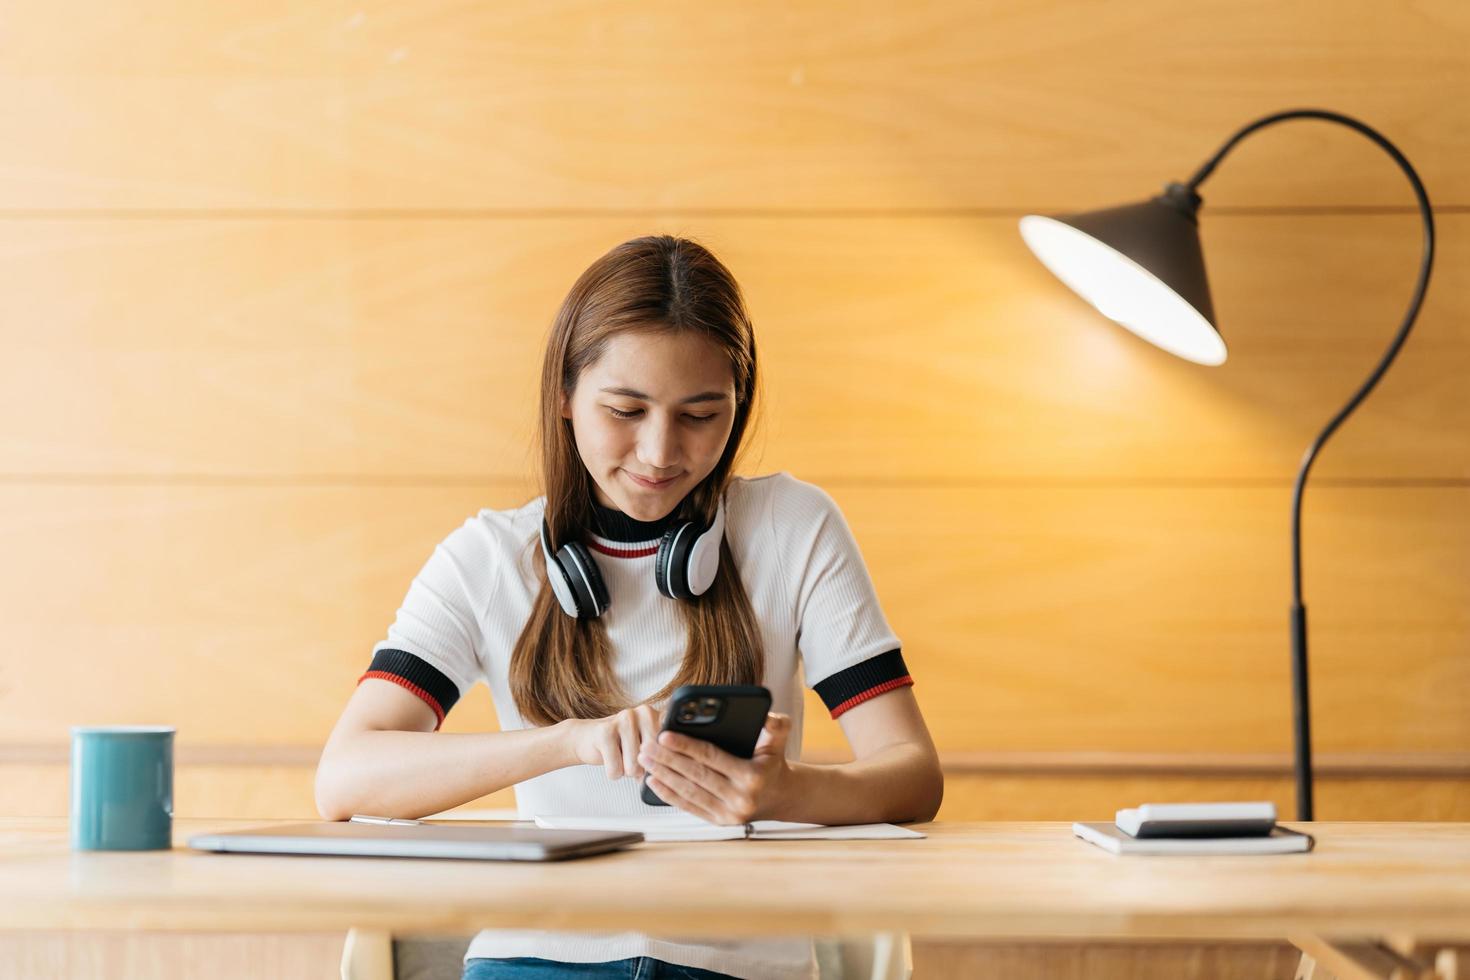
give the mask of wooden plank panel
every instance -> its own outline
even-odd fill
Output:
[[[336,975],[345,937],[338,933],[233,934],[229,933],[93,932],[0,932],[0,974],[35,980],[189,980],[204,975],[222,980],[272,978],[279,980],[315,980]],[[1002,976],[1015,980],[1289,980],[1301,952],[1290,946],[1238,943],[1063,944],[975,943],[918,939],[913,944],[914,970],[919,977]]]
[[[941,820],[1112,820],[1118,809],[1151,802],[1274,801],[1281,820],[1288,821],[1295,815],[1295,785],[1289,778],[1261,779],[1242,778],[1063,776],[1040,772],[1029,775],[1001,776],[946,776],[945,797],[939,816]],[[1314,781],[1315,817],[1324,820],[1434,820],[1463,821],[1470,817],[1470,786],[1462,779],[1344,779],[1319,776]]]
[[[1038,943],[1007,942],[983,943],[920,939],[913,942],[914,975],[921,977],[1004,977],[1008,980],[1293,980],[1302,951],[1286,943],[1106,943],[1060,942]]]
[[[0,975],[37,980],[191,980],[203,976],[225,980],[256,980],[265,976],[281,980],[314,980],[338,976],[345,936],[342,932],[292,932],[264,933],[127,931],[8,931],[0,932]],[[962,950],[946,949],[948,959],[966,955]]]
[[[320,819],[314,800],[315,765],[188,765],[175,763],[174,813],[177,818],[214,817],[249,819]],[[0,764],[0,816],[68,816],[70,806],[68,764]],[[509,788],[474,801],[474,808],[515,809],[513,793]]]
[[[1459,116],[1470,95],[1470,11],[1454,0],[1393,4],[1355,0],[1094,3],[1078,0],[845,4],[836,0],[792,6],[775,0],[719,4],[562,2],[530,4],[324,2],[203,5],[157,0],[102,13],[81,0],[16,10],[7,20],[0,113],[22,137],[0,141],[0,208],[372,207],[493,208],[824,208],[1089,207],[1152,193],[1166,179],[1183,179],[1242,123],[1281,107],[1318,104],[1359,115],[1400,141],[1442,202],[1470,203],[1469,135]],[[1407,190],[1378,151],[1348,131],[1301,124],[1255,141],[1218,179],[1219,201],[1244,205],[1408,204]]]
[[[1207,800],[1273,800],[1283,819],[1289,819],[1295,808],[1293,783],[1287,778],[1065,775],[1042,771],[1011,775],[948,773],[939,820],[1111,820],[1117,809],[1147,802],[1195,802]],[[197,766],[177,765],[175,772],[175,814],[180,818],[211,817],[247,819],[318,819],[312,793],[314,766]],[[1470,821],[1470,783],[1457,778],[1396,778],[1350,779],[1319,776],[1315,784],[1316,813],[1320,820],[1362,820]],[[68,768],[65,764],[15,765],[0,763],[0,816],[67,816],[69,808]],[[515,809],[513,791],[505,790],[466,804],[463,809]]]
[[[872,482],[1290,480],[1304,447],[1377,361],[1401,317],[1418,261],[1417,223],[1406,215],[1219,217],[1204,224],[1219,315],[1233,357],[1218,369],[1183,363],[1114,326],[1062,287],[1024,249],[1011,218],[613,218],[459,221],[0,221],[0,318],[10,329],[0,372],[0,468],[6,476],[522,479],[534,462],[528,450],[544,334],[567,288],[591,260],[619,241],[656,230],[704,239],[741,279],[756,320],[767,399],[750,466]],[[1321,456],[1316,478],[1458,479],[1470,478],[1470,406],[1461,391],[1470,363],[1470,215],[1442,221],[1443,249],[1423,317],[1392,372]]]
[[[1056,488],[874,488],[831,487],[854,529],[919,685],[914,689],[944,750],[1282,751],[1289,745],[1287,492],[1282,489]],[[0,669],[0,742],[59,742],[76,723],[175,723],[190,744],[321,745],[419,565],[440,539],[481,506],[511,506],[520,496],[509,488],[39,487],[0,487],[0,577],[11,655]],[[1463,519],[1470,492],[1464,487],[1320,489],[1311,493],[1306,518],[1306,593],[1312,617],[1314,722],[1320,751],[1461,751],[1470,741],[1470,715],[1455,708],[1455,694],[1470,689],[1470,526]],[[452,731],[493,727],[488,711],[470,704],[450,714]],[[839,745],[836,731],[813,712],[808,746]]]

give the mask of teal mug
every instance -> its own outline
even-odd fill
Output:
[[[172,848],[171,825],[173,806],[173,727],[145,726],[73,726],[72,731],[70,825],[72,850],[147,850]]]

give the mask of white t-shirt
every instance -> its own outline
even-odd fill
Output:
[[[799,760],[802,734],[802,682],[814,687],[834,716],[869,698],[912,682],[847,523],[829,494],[784,472],[756,478],[732,478],[726,492],[726,540],[761,629],[766,658],[763,682],[772,694],[772,710],[792,716],[786,757]],[[531,561],[546,500],[538,498],[517,509],[480,511],[439,544],[411,585],[385,640],[375,645],[373,662],[366,675],[398,683],[424,699],[440,719],[476,681],[488,683],[503,731],[527,728],[509,692],[509,659],[542,585]],[[603,614],[619,684],[634,704],[652,697],[672,679],[683,659],[688,639],[675,602],[658,592],[652,575],[658,540],[629,542],[588,534],[586,540],[608,589],[609,607]],[[815,974],[810,940],[664,940],[636,933],[592,935],[488,929],[475,936],[466,957],[531,957],[573,962],[601,962],[643,956],[744,977],[805,978]],[[518,813],[524,820],[539,815],[645,815],[652,809],[640,801],[636,779],[608,780],[600,766],[578,765],[543,774],[515,786]]]

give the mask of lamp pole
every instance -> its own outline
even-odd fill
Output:
[[[1356,119],[1326,110],[1302,109],[1285,111],[1263,117],[1241,128],[1206,162],[1184,186],[1194,192],[1236,144],[1251,133],[1270,125],[1291,119],[1317,119],[1341,124],[1367,137],[1386,152],[1402,170],[1412,186],[1423,222],[1423,250],[1421,264],[1410,304],[1398,330],[1375,369],[1341,409],[1329,421],[1304,454],[1293,487],[1291,530],[1292,604],[1290,613],[1297,808],[1299,820],[1314,820],[1308,677],[1307,611],[1303,601],[1301,546],[1301,517],[1303,490],[1312,464],[1329,438],[1375,387],[1400,350],[1420,310],[1430,277],[1435,243],[1433,216],[1426,190],[1411,164],[1386,137]]]
[[[1370,393],[1399,352],[1421,308],[1431,272],[1435,243],[1433,214],[1424,185],[1407,159],[1387,138],[1359,120],[1324,109],[1292,109],[1264,116],[1237,130],[1185,184],[1169,183],[1162,194],[1139,204],[1052,218],[1029,216],[1022,219],[1021,233],[1043,264],[1112,319],[1171,352],[1203,364],[1223,363],[1226,353],[1216,327],[1198,238],[1199,187],[1239,141],[1259,130],[1286,120],[1312,119],[1341,124],[1370,139],[1394,160],[1411,184],[1423,222],[1423,253],[1411,300],[1399,328],[1377,366],[1305,451],[1293,486],[1291,532],[1292,603],[1290,612],[1297,819],[1314,820],[1308,684],[1307,612],[1302,598],[1301,512],[1304,487],[1314,460],[1332,434]],[[1152,303],[1138,301],[1144,292]]]

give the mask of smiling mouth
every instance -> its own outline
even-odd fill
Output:
[[[672,477],[661,480],[653,480],[628,471],[624,470],[635,482],[643,486],[653,488],[657,488],[665,486],[673,482],[678,477]]]

